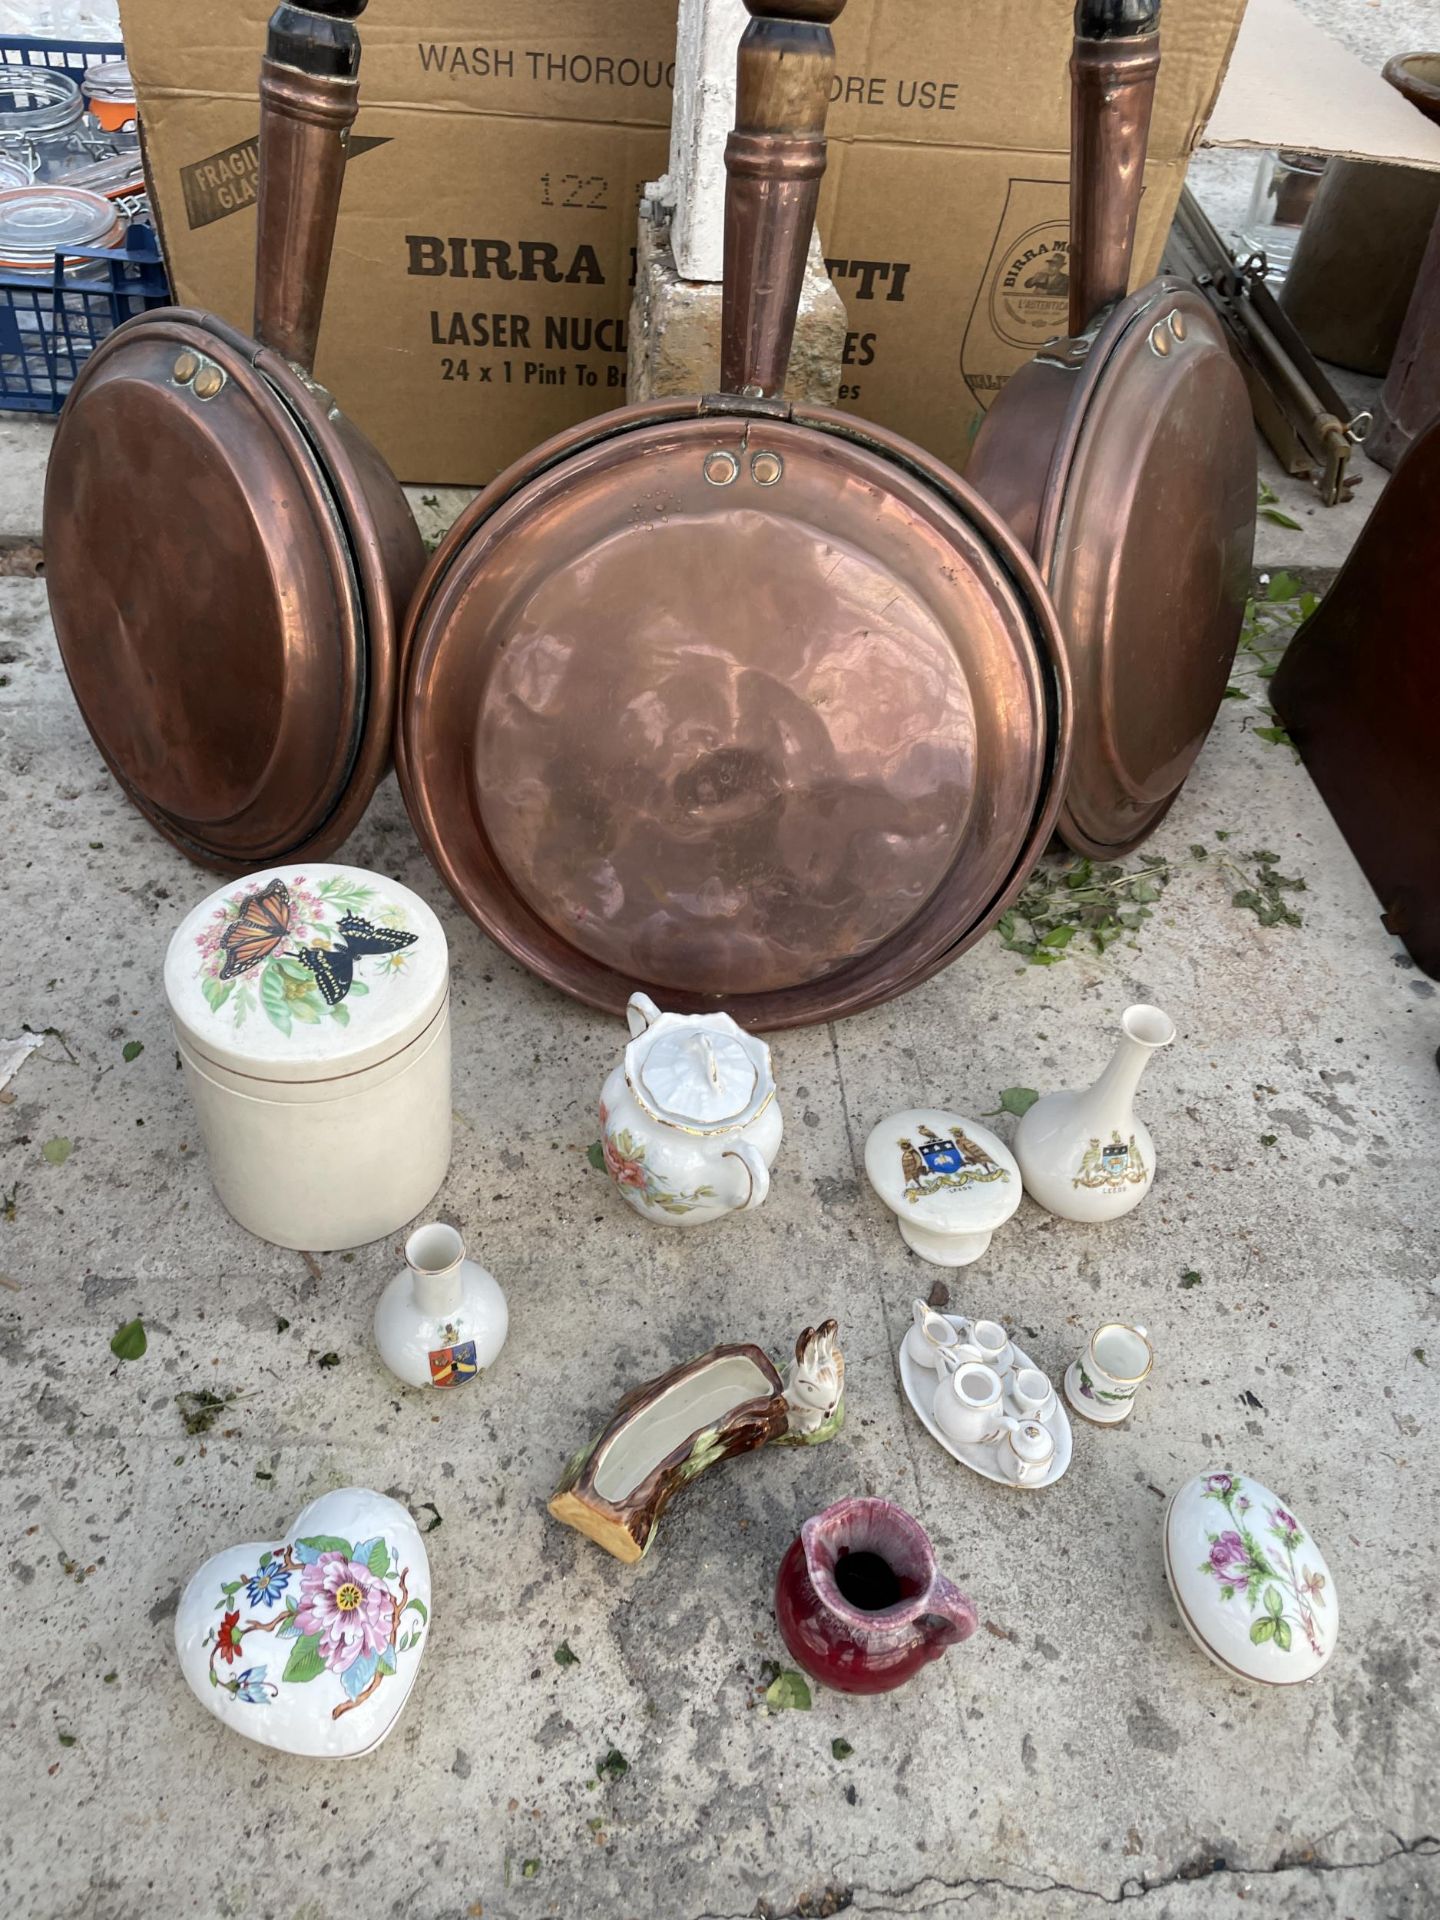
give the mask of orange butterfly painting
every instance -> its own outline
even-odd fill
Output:
[[[225,957],[218,976],[222,980],[229,980],[249,970],[274,953],[289,936],[291,929],[291,905],[288,889],[283,881],[275,878],[262,890],[243,899],[234,919],[226,929],[219,943]]]

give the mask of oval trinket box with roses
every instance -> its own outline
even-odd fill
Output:
[[[1164,1520],[1165,1570],[1181,1619],[1203,1653],[1234,1676],[1260,1684],[1285,1685],[1309,1680],[1325,1666],[1335,1649],[1339,1622],[1338,1599],[1328,1565],[1305,1524],[1277,1495],[1245,1473],[1224,1468],[1195,1477],[1173,1495]]]
[[[445,1178],[451,1139],[448,949],[439,919],[417,894],[382,875],[344,866],[310,863],[261,871],[215,891],[188,915],[169,942],[164,982],[186,1083],[197,1110],[215,1186],[228,1211],[248,1230],[275,1244],[312,1251],[352,1248],[390,1234],[424,1210]]]
[[[424,1543],[409,1512],[394,1499],[365,1489],[347,1487],[322,1496],[305,1507],[281,1542],[252,1542],[223,1550],[204,1562],[185,1588],[176,1614],[175,1639],[182,1669],[195,1694],[224,1725],[262,1744],[309,1757],[348,1758],[370,1751],[390,1733],[413,1687],[429,1630],[430,1578]]]

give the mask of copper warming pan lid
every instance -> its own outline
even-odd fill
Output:
[[[150,822],[194,860],[223,872],[327,852],[354,828],[388,763],[398,660],[396,603],[406,600],[423,564],[424,550],[400,489],[378,455],[311,378],[348,136],[357,109],[359,40],[352,22],[366,0],[319,0],[309,9],[283,3],[272,17],[260,81],[261,133],[254,339],[201,312],[166,308],[125,323],[87,361],[64,407],[48,470],[43,527],[50,603],[60,651],[84,720],[115,776]]]
[[[1052,829],[1067,739],[1068,691],[1053,617],[1033,566],[997,514],[920,449],[841,413],[780,402],[824,154],[823,126],[839,0],[746,0],[753,17],[740,46],[737,126],[729,141],[722,395],[625,408],[561,434],[500,477],[471,506],[433,557],[408,618],[396,764],[416,831],[457,899],[500,945],[546,980],[587,1003],[618,1012],[638,986],[683,1009],[724,1004],[747,1024],[768,1028],[821,1020],[880,1003],[964,948],[1004,909]]]
[[[1205,300],[1177,279],[1159,278],[1126,297],[1159,47],[1159,0],[1078,0],[1073,56],[1069,337],[1050,343],[1008,381],[981,425],[965,474],[1029,546],[1051,591],[1068,654],[1075,698],[1074,750],[1058,831],[1073,849],[1104,858],[1130,850],[1154,829],[1182,787],[1222,701],[1250,587],[1257,490],[1253,431],[1245,386]]]

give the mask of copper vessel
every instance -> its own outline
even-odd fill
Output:
[[[1159,0],[1079,0],[1071,64],[1072,110],[1069,336],[1048,344],[1001,390],[976,439],[965,475],[1007,519],[1039,563],[1060,620],[1075,690],[1074,750],[1058,831],[1074,850],[1109,858],[1143,842],[1172,804],[1208,734],[1224,692],[1249,590],[1257,493],[1254,439],[1246,390],[1219,325],[1198,291],[1163,276],[1126,296],[1159,48]]]
[[[638,986],[685,1010],[723,1003],[747,1025],[771,1028],[829,1018],[881,1002],[963,950],[1004,910],[1052,829],[1068,734],[1068,686],[1053,616],[1033,565],[998,517],[944,467],[898,437],[837,412],[780,401],[825,153],[824,124],[838,0],[746,0],[752,16],[739,48],[737,123],[729,143],[721,394],[630,407],[584,423],[536,450],[484,490],[433,557],[408,616],[396,764],[419,837],[459,902],[500,945],[543,978],[583,1001],[618,1013]]]
[[[366,0],[317,0],[309,9],[283,3],[272,17],[260,78],[261,126],[254,339],[199,311],[160,309],[124,324],[87,361],[64,407],[49,465],[43,513],[50,607],[62,657],[84,719],[112,771],[140,811],[191,859],[225,873],[329,851],[354,828],[388,763],[396,692],[398,615],[423,567],[424,548],[399,487],[379,456],[311,377],[350,126],[357,114],[359,42],[353,22]]]

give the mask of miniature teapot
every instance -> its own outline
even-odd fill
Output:
[[[747,1033],[726,1013],[681,1016],[662,1012],[648,996],[637,991],[628,1001],[627,1016],[632,1038],[623,1058],[606,1080],[600,1100],[601,1148],[605,1169],[630,1205],[646,1218],[667,1226],[694,1227],[733,1211],[757,1208],[769,1192],[769,1171],[781,1144],[783,1125],[767,1045]]]

